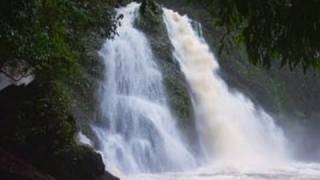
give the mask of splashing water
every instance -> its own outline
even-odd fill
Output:
[[[94,127],[102,146],[101,151],[105,158],[106,164],[114,166],[125,174],[148,172],[175,171],[184,169],[195,166],[195,161],[192,154],[188,151],[181,141],[180,136],[175,126],[175,119],[171,114],[166,101],[166,96],[163,85],[163,79],[145,35],[133,26],[138,15],[139,4],[135,3],[131,3],[127,7],[118,9],[118,14],[123,14],[124,17],[118,30],[119,35],[112,40],[108,40],[105,44],[101,52],[104,59],[106,69],[103,95],[102,111],[105,118],[105,127]]]
[[[202,35],[200,24],[194,24],[195,29],[200,31],[193,30],[191,20],[172,11],[166,9],[164,17],[165,21],[171,41],[174,47],[174,54],[180,65],[193,92],[193,98],[195,103],[197,118],[206,146],[209,161],[209,165],[204,167],[198,168],[191,172],[141,175],[125,177],[123,178],[127,180],[136,180],[140,179],[157,180],[230,180],[238,179],[253,180],[282,180],[286,179],[295,180],[316,180],[320,179],[320,168],[319,164],[311,163],[299,163],[289,159],[289,153],[286,149],[286,140],[281,130],[274,124],[274,120],[266,113],[262,110],[257,109],[251,101],[240,93],[231,93],[228,89],[226,84],[218,75],[219,66],[217,61],[211,52]]]
[[[165,10],[165,20],[171,41],[174,47],[174,54],[180,64],[182,70],[194,94],[195,110],[197,114],[197,120],[200,127],[206,145],[207,153],[210,158],[216,164],[220,163],[225,166],[242,166],[246,165],[250,166],[265,165],[266,162],[273,162],[285,159],[285,155],[288,154],[285,150],[285,146],[286,140],[281,130],[276,127],[272,118],[262,110],[257,110],[253,103],[248,99],[239,93],[231,93],[225,83],[218,75],[219,65],[216,59],[205,42],[201,32],[194,31],[192,27],[191,20],[186,16],[182,16],[170,10]],[[199,31],[202,31],[200,26],[196,26]]]
[[[117,29],[119,36],[107,41],[100,53],[104,59],[106,69],[102,100],[103,125],[93,126],[101,145],[100,151],[102,154],[108,170],[116,169],[121,172],[122,179],[133,180],[203,180],[212,179],[223,180],[244,179],[253,180],[278,179],[313,180],[320,179],[320,168],[319,164],[297,163],[289,159],[290,152],[286,148],[286,140],[281,129],[276,126],[271,116],[256,107],[250,100],[240,93],[236,92],[230,92],[226,84],[218,74],[219,64],[204,39],[201,24],[192,22],[187,16],[182,16],[170,10],[164,9],[164,18],[171,42],[174,48],[173,52],[189,84],[192,94],[200,135],[204,143],[208,165],[204,167],[197,167],[197,156],[190,153],[184,144],[176,127],[176,120],[172,115],[168,106],[164,89],[162,75],[147,39],[144,34],[133,26],[138,16],[139,3],[131,3],[126,7],[117,9],[118,14],[123,14],[122,26]],[[193,171],[177,173],[167,173],[185,170],[192,170]],[[142,173],[158,173],[156,174],[140,174]]]

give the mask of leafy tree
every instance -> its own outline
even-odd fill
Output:
[[[42,78],[49,78],[53,79],[59,76],[64,76],[68,75],[78,60],[86,43],[81,40],[89,31],[98,32],[103,38],[110,37],[115,31],[116,25],[111,8],[115,5],[116,0],[105,1],[103,0],[11,0],[9,1],[0,1],[0,70],[9,76],[8,67],[13,67],[18,68],[20,72],[28,73],[32,72]]]
[[[320,1],[318,0],[240,0],[202,0],[198,1],[190,0],[196,3],[202,3],[216,18],[217,24],[226,26],[227,32],[240,42],[246,45],[249,55],[250,61],[255,64],[261,64],[270,67],[275,60],[280,60],[282,66],[287,65],[291,68],[302,66],[305,71],[309,67],[320,68]]]

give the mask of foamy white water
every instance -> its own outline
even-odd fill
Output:
[[[282,131],[274,122],[273,118],[261,109],[259,109],[247,98],[242,94],[238,92],[230,92],[226,84],[218,73],[219,65],[217,60],[206,43],[200,25],[192,27],[192,21],[186,16],[182,16],[173,11],[165,9],[164,19],[167,27],[170,39],[174,47],[174,54],[179,62],[181,67],[192,90],[197,116],[197,121],[204,140],[207,151],[209,162],[206,167],[202,167],[189,173],[179,173],[156,175],[142,175],[139,177],[124,178],[127,179],[181,180],[232,180],[236,179],[255,180],[275,179],[310,180],[320,179],[320,165],[315,163],[298,163],[293,160],[287,146],[287,141]]]
[[[296,164],[291,164],[286,167],[278,168],[273,168],[265,169],[262,171],[250,170],[252,171],[246,170],[237,170],[232,168],[228,169],[205,168],[200,169],[193,172],[159,174],[147,175],[124,176],[120,179],[127,180],[320,180],[320,168],[319,164],[305,163],[306,164],[300,163],[294,163]]]
[[[102,102],[103,123],[93,127],[100,141],[99,151],[103,156],[107,169],[123,179],[128,180],[230,180],[238,179],[251,180],[281,180],[285,179],[296,180],[313,180],[320,179],[320,164],[302,163],[294,162],[291,158],[286,146],[286,140],[281,129],[276,126],[272,117],[257,107],[247,98],[239,92],[230,92],[226,84],[218,74],[219,66],[218,62],[206,43],[201,29],[201,25],[196,23],[193,29],[191,20],[187,17],[166,9],[164,18],[172,44],[174,48],[173,52],[179,63],[192,91],[193,98],[199,129],[205,147],[208,164],[203,167],[198,167],[197,156],[190,153],[181,139],[175,120],[170,111],[163,85],[162,74],[155,62],[155,58],[147,39],[144,34],[135,28],[134,23],[138,16],[139,3],[132,3],[127,6],[117,10],[118,14],[123,14],[124,18],[121,22],[122,26],[118,28],[119,36],[112,40],[108,40],[100,52],[104,59],[106,69],[102,92]],[[86,144],[92,144],[90,140],[80,135],[79,140]]]
[[[192,28],[191,21],[187,16],[182,16],[177,13],[170,10],[165,10],[165,20],[171,41],[174,47],[174,55],[178,60],[189,84],[194,94],[195,110],[197,114],[197,121],[201,130],[210,160],[215,164],[219,164],[223,166],[239,167],[248,166],[273,166],[280,161],[286,160],[286,155],[290,153],[286,151],[286,140],[280,128],[276,126],[273,119],[266,113],[262,110],[258,110],[250,100],[240,93],[230,92],[226,84],[218,74],[219,66],[218,62],[206,43],[200,35]]]
[[[101,51],[105,64],[105,80],[102,91],[103,97],[102,109],[104,120],[103,125],[95,126],[94,129],[99,138],[101,146],[100,150],[102,153],[108,169],[117,169],[123,173],[128,174],[169,171],[177,171],[187,169],[195,166],[196,162],[193,156],[188,150],[181,140],[180,135],[176,127],[176,120],[172,115],[168,106],[164,89],[162,75],[155,61],[155,58],[145,35],[134,27],[135,20],[137,20],[139,4],[132,3],[125,7],[117,10],[118,14],[124,14],[121,24],[117,31],[119,35],[112,40],[108,40]]]

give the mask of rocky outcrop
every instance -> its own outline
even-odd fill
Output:
[[[102,160],[101,155],[93,151],[90,147],[84,146],[78,146],[74,148],[65,151],[58,156],[54,163],[54,168],[56,176],[58,180],[115,180],[120,180],[109,173],[105,171],[105,166]]]
[[[106,172],[101,156],[88,147],[77,145],[74,137],[76,133],[76,122],[66,102],[67,97],[60,93],[59,89],[61,85],[51,82],[41,83],[36,80],[26,86],[9,86],[0,92],[0,126],[0,147],[11,153],[24,159],[35,167],[58,180],[112,180],[117,179]],[[2,158],[9,163],[12,159],[10,155],[3,153],[4,155]],[[20,171],[15,173],[19,175]]]
[[[179,64],[172,54],[172,46],[170,41],[168,35],[164,22],[163,17],[163,12],[162,8],[159,4],[152,0],[144,0],[141,5],[140,12],[140,16],[137,22],[138,28],[142,30],[147,36],[162,72],[164,78],[164,82],[168,95],[169,106],[170,105],[173,112],[177,117],[179,126],[185,134],[186,139],[191,143],[188,144],[197,144],[198,137],[197,136],[194,115],[191,98],[188,85],[184,76],[180,69]]]
[[[54,178],[48,175],[44,174],[40,172],[35,168],[31,165],[9,153],[0,148],[0,179],[7,180],[55,180]]]

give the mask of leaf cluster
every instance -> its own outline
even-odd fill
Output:
[[[115,31],[116,23],[113,14],[112,8],[116,2],[114,1],[92,0],[10,0],[10,1],[0,1],[0,69],[9,66],[16,67],[20,64],[24,64],[26,69],[32,69],[33,73],[42,78],[49,79],[53,79],[66,76],[70,74],[79,57],[83,51],[85,44],[82,39],[88,32],[96,32],[104,38],[111,37]]]
[[[230,34],[238,41],[245,44],[247,48],[249,56],[249,60],[254,64],[260,64],[270,68],[274,60],[279,60],[282,66],[288,66],[292,69],[298,66],[302,66],[305,71],[308,67],[320,68],[320,62],[320,1],[316,0],[253,0],[201,0],[196,3],[202,3],[214,16],[218,25],[225,26],[228,34]]]

